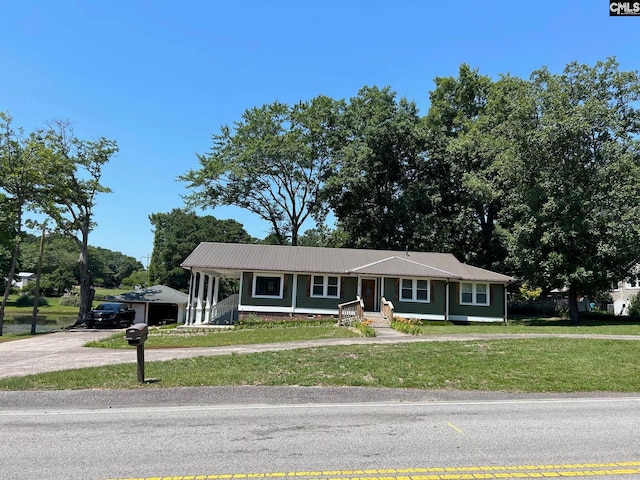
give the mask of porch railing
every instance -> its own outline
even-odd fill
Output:
[[[238,312],[239,294],[234,294],[219,302],[212,308],[211,317],[208,323],[216,325],[230,325],[234,324],[238,317]]]
[[[356,300],[344,303],[338,305],[338,324],[342,326],[350,326],[359,321],[363,321],[364,307],[364,301],[358,296]]]
[[[385,299],[387,298],[383,297],[382,296],[381,303],[381,312],[384,317],[391,323],[393,320],[394,310],[394,306],[392,302]]]

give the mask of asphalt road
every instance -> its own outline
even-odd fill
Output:
[[[460,478],[539,478],[543,476],[580,476],[584,478],[640,478],[640,396],[619,395],[517,395],[492,392],[418,391],[352,388],[256,387],[213,388],[118,391],[42,392],[0,392],[0,475],[3,479],[222,478],[322,478],[432,480]]]
[[[0,479],[56,479],[209,478],[214,479],[253,478],[431,480],[474,478],[539,478],[553,476],[640,478],[640,396],[618,395],[521,395],[496,392],[426,391],[349,388],[256,387],[228,387],[220,388],[197,388],[71,391],[0,392]],[[1,377],[80,367],[135,361],[135,351],[82,348],[87,340],[112,333],[103,331],[61,332],[0,344]],[[147,350],[147,360],[155,360],[317,346],[325,341],[283,344],[255,345],[227,348]],[[414,337],[389,332],[373,339],[333,339],[332,344],[482,339],[482,335]],[[637,341],[640,337],[621,337]]]

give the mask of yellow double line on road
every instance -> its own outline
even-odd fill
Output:
[[[484,479],[545,478],[564,477],[613,476],[640,475],[640,461],[631,462],[573,464],[553,464],[510,466],[443,467],[395,469],[364,469],[255,473],[237,473],[202,475],[195,475],[125,478],[109,480],[229,480],[280,479],[329,480],[451,480]]]

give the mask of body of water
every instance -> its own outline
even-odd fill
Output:
[[[36,333],[45,333],[65,328],[74,324],[77,319],[77,315],[70,316],[68,315],[38,315],[36,326]],[[31,329],[32,319],[32,315],[17,314],[5,314],[2,329],[3,334],[13,334],[30,333]]]

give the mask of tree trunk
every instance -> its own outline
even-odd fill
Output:
[[[2,301],[0,308],[0,336],[2,336],[4,317],[4,313],[10,292],[15,273],[16,268],[19,254],[19,243],[16,243],[13,254],[9,273],[7,279],[7,283]]]
[[[578,325],[580,322],[580,314],[578,309],[577,296],[577,289],[575,285],[570,285],[569,292],[569,315],[572,325]]]
[[[91,280],[91,273],[89,269],[88,254],[88,226],[86,226],[85,231],[81,231],[80,253],[78,262],[80,279],[80,307],[78,317],[78,322],[81,323],[88,315],[92,307],[93,298]]]

